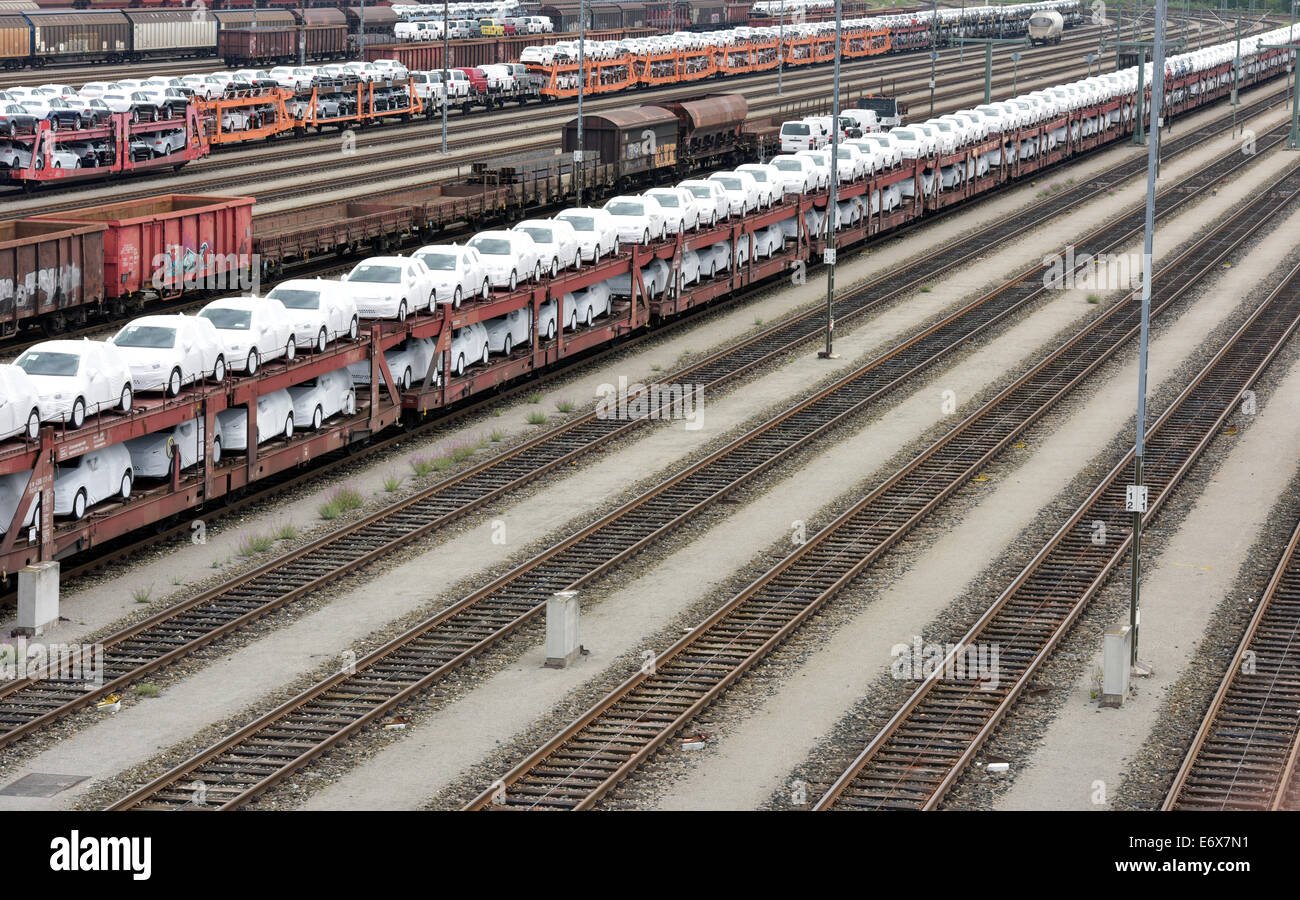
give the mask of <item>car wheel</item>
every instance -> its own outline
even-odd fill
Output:
[[[283,435],[286,440],[290,440],[292,438],[294,430],[294,419],[291,412],[286,418]]]
[[[541,264],[539,259],[535,264],[532,279],[535,283],[541,280],[542,270]]]
[[[583,324],[589,328],[592,326],[594,314],[592,307],[587,307]]]
[[[462,301],[462,291],[459,285],[454,289],[452,307],[457,310],[460,309]]]
[[[489,364],[490,348],[486,343],[483,347],[480,362],[485,366]]]
[[[650,242],[650,233],[648,228],[646,228],[643,233],[642,244],[648,246]]]
[[[326,328],[322,326],[318,334],[316,344],[316,352],[324,352],[328,343],[328,337]]]
[[[516,289],[518,281],[516,270],[512,269],[508,283],[508,290],[512,292]]]
[[[75,520],[81,520],[85,515],[88,502],[87,491],[83,488],[77,490],[73,503],[72,518]]]
[[[620,240],[616,237],[614,244],[612,255],[617,256],[621,251],[621,245]]]
[[[211,461],[214,466],[220,463],[222,455],[222,451],[220,438],[214,438],[212,450]]]
[[[407,304],[405,299],[400,301],[397,312],[397,321],[404,322],[407,317]]]
[[[313,411],[312,426],[312,430],[319,430],[323,422],[323,410],[318,404]]]
[[[504,341],[503,350],[503,354],[508,357],[511,353],[513,349],[512,335],[507,334]]]
[[[489,299],[491,292],[491,288],[489,279],[485,277],[484,279],[481,293],[482,299],[486,300]]]
[[[296,357],[296,342],[293,336],[291,335],[286,344],[285,353],[285,360],[288,362],[292,362]]]
[[[255,375],[258,370],[260,360],[260,356],[256,348],[251,348],[246,361],[246,371],[249,376]]]
[[[132,473],[129,469],[123,476],[120,485],[119,494],[123,500],[128,499],[131,493],[133,481]]]
[[[553,257],[550,272],[550,277],[553,279],[557,277],[559,272],[559,262],[558,257]]]
[[[74,402],[69,417],[69,423],[73,429],[78,429],[83,426],[86,414],[86,405],[83,398],[79,397]]]
[[[359,339],[359,325],[358,318],[355,314],[351,319],[349,330],[349,336],[350,340],[355,341]]]
[[[132,403],[133,397],[131,385],[129,384],[123,386],[120,396],[119,404],[119,408],[122,413],[129,413],[132,408]]]
[[[570,320],[568,324],[568,330],[572,331],[576,330],[577,324],[577,315],[576,310],[571,314]]]
[[[547,326],[546,339],[549,341],[555,339],[556,323],[555,319],[551,319]]]
[[[581,250],[575,252],[575,256],[573,266],[574,270],[580,268],[581,264]]]
[[[182,377],[180,368],[174,368],[169,376],[166,391],[167,397],[175,397],[180,393]]]
[[[227,371],[224,356],[219,356],[216,361],[213,372],[213,379],[217,382],[222,382],[226,379]]]

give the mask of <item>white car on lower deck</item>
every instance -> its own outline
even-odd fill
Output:
[[[89,507],[117,495],[125,499],[130,496],[133,482],[133,474],[130,453],[124,444],[115,444],[82,454],[57,466],[55,471],[54,490],[54,515],[70,517],[81,520]]]
[[[261,396],[256,400],[257,419],[256,426],[257,434],[256,439],[258,445],[279,437],[291,439],[295,428],[295,421],[292,398],[287,390],[282,389]],[[243,406],[220,411],[217,415],[218,431],[225,451],[247,451],[248,411]]]
[[[309,427],[313,430],[319,429],[325,420],[340,413],[350,415],[356,412],[356,394],[352,378],[346,367],[344,367],[290,387],[288,391],[293,404],[295,427],[302,429]]]

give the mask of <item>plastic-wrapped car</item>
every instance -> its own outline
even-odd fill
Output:
[[[260,396],[257,401],[257,441],[258,445],[279,437],[291,440],[295,427],[293,401],[288,391],[282,389]],[[221,411],[217,415],[217,428],[225,451],[247,451],[248,410],[241,406]]]
[[[213,323],[205,318],[176,314],[140,317],[123,326],[109,342],[118,349],[129,365],[134,391],[163,391],[168,396],[176,396],[184,386],[208,377],[221,382],[226,376],[226,365],[223,344]]]
[[[24,370],[31,379],[38,392],[37,402],[43,421],[66,422],[73,428],[81,428],[87,415],[111,409],[129,413],[133,402],[133,389],[129,364],[117,348],[105,343],[83,339],[46,341],[29,348],[14,363]]]
[[[346,368],[341,368],[287,388],[293,403],[294,421],[302,428],[319,429],[324,420],[341,413],[350,415],[356,412],[356,396],[353,380]]]
[[[319,278],[289,280],[278,285],[267,294],[265,299],[278,301],[283,307],[292,325],[297,346],[313,348],[322,353],[330,342],[344,336],[355,341],[359,335],[359,314],[355,300],[339,282]]]
[[[38,437],[41,419],[38,401],[39,392],[37,386],[24,369],[16,365],[0,364],[0,440],[21,436],[31,439]]]
[[[54,515],[69,516],[79,520],[84,516],[88,508],[113,496],[119,496],[123,499],[129,498],[133,481],[133,473],[130,453],[124,444],[115,444],[82,454],[56,467],[54,483]]]

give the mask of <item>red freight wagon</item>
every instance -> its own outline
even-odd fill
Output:
[[[39,220],[78,224],[102,223],[108,227],[104,234],[104,288],[106,297],[128,299],[152,293],[168,298],[186,292],[218,289],[251,291],[256,264],[252,257],[252,209],[255,198],[168,194],[142,200],[101,205],[73,212],[35,217]]]
[[[40,324],[57,332],[71,319],[83,320],[88,307],[94,307],[104,300],[103,265],[105,225],[99,223],[69,224],[28,220],[0,221],[0,335],[12,335],[20,326]]]

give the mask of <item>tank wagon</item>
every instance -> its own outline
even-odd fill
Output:
[[[1028,24],[1028,35],[1031,43],[1036,45],[1059,44],[1062,39],[1065,25],[1061,13],[1054,10],[1042,10],[1034,13],[1030,18]]]

